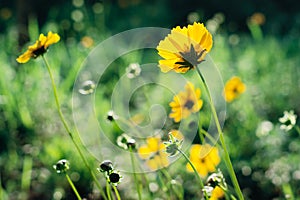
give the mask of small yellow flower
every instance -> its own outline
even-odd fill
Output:
[[[155,137],[154,137],[147,138],[146,143],[146,144],[142,146],[138,149],[138,154],[140,158],[146,160],[146,165],[152,170],[156,170],[163,167],[167,167],[169,164],[168,155],[165,151],[165,145],[162,143],[161,138]]]
[[[216,186],[213,190],[210,198],[208,199],[211,200],[217,200],[223,198],[225,194],[222,188],[218,186]]]
[[[44,54],[47,50],[49,46],[53,44],[58,42],[60,40],[60,36],[57,34],[50,31],[46,37],[44,34],[40,34],[39,39],[33,45],[29,46],[26,52],[19,56],[16,60],[20,63],[25,63],[29,61],[31,57],[32,58],[36,58],[39,56]]]
[[[174,95],[173,101],[169,104],[172,110],[172,111],[169,115],[169,117],[174,119],[175,122],[178,122],[188,117],[191,113],[195,113],[199,111],[202,108],[203,102],[200,98],[201,94],[201,90],[199,88],[195,89],[194,85],[190,82],[188,82],[185,87],[185,91],[183,91],[179,92],[175,97]]]
[[[243,83],[239,77],[234,76],[229,80],[227,82],[224,89],[223,96],[224,96],[226,101],[228,102],[232,102],[232,101],[240,96],[240,94],[244,93],[246,89],[246,87],[244,83]]]
[[[213,42],[212,36],[205,27],[202,23],[195,23],[182,28],[178,26],[172,29],[170,34],[163,40],[159,44],[157,47],[158,53],[164,60],[159,60],[159,66],[162,72],[167,72],[173,70],[178,73],[185,73],[203,61],[206,54],[211,50]]]
[[[209,172],[213,172],[216,171],[216,166],[220,163],[220,159],[219,155],[218,150],[216,147],[212,147],[211,145],[207,144],[203,145],[197,144],[191,146],[190,151],[190,159],[200,176],[205,177]],[[187,163],[186,167],[188,172],[193,172],[193,170],[189,163]]]

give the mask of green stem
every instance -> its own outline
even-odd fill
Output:
[[[79,146],[75,140],[73,134],[70,129],[65,119],[60,106],[60,103],[56,87],[54,79],[50,66],[48,62],[44,56],[42,56],[44,62],[46,66],[50,77],[56,104],[59,115],[60,118],[63,124],[63,125],[71,139],[75,147],[84,163],[86,167],[90,173],[100,192],[105,200],[107,200],[107,199],[102,188],[98,182],[95,175],[91,169]]]
[[[300,135],[300,129],[298,125],[296,125],[294,126],[298,134]]]
[[[206,136],[204,137],[206,137],[213,143],[211,144],[216,144],[216,145],[219,149],[221,146],[220,145],[216,140],[216,139],[211,136],[208,132],[203,129],[201,129],[200,132],[202,134]]]
[[[117,200],[121,200],[121,198],[117,188],[114,184],[113,186],[112,186],[115,192],[117,199]]]
[[[106,193],[108,197],[108,200],[112,200],[111,195],[111,190],[110,185],[107,179],[106,184]]]
[[[138,195],[138,199],[140,200],[142,199],[142,195],[141,194],[139,180],[138,182],[137,176],[135,170],[135,165],[133,151],[131,146],[129,147],[130,151],[130,155],[131,161],[133,172],[134,180],[135,182]]]
[[[293,200],[295,199],[291,185],[288,183],[284,183],[282,186],[283,193],[284,193],[287,199]]]
[[[209,89],[206,83],[204,78],[201,73],[198,67],[196,67],[198,73],[202,82],[203,82],[206,92],[208,96],[209,101],[213,117],[215,121],[220,138],[220,140],[225,156],[223,157],[230,176],[236,192],[238,197],[240,200],[244,200],[243,194],[242,193],[237,179],[234,171],[226,145],[224,137],[220,124],[213,102],[212,98],[210,94]]]
[[[77,190],[75,186],[70,178],[67,173],[65,175],[68,181],[76,196],[78,200],[81,200],[82,199]]]
[[[192,168],[194,172],[194,173],[196,176],[200,184],[200,189],[202,190],[204,187],[202,180],[194,165],[193,164],[186,154],[178,148],[177,149],[184,157],[188,162]],[[208,199],[206,195],[205,194],[205,199]]]
[[[167,168],[163,168],[160,170],[167,179],[167,182],[168,180],[170,186],[170,190],[172,190],[178,198],[178,199],[182,200],[183,198],[183,193],[182,190],[183,192],[182,188],[180,191],[175,188],[173,188],[173,186],[171,185],[173,185],[171,181],[172,181],[172,178],[166,169]]]

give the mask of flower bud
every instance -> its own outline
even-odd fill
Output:
[[[109,171],[113,170],[113,166],[111,161],[109,160],[104,160],[100,165],[99,171],[100,170],[102,172],[111,172]]]
[[[66,173],[67,170],[69,170],[69,161],[65,159],[61,159],[63,160],[59,160],[54,166],[53,164],[53,167],[56,171],[58,173]]]

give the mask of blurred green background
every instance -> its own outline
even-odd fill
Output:
[[[247,87],[247,92],[227,107],[227,117],[224,130],[235,170],[246,199],[287,199],[287,194],[300,198],[300,135],[293,129],[287,133],[279,129],[278,118],[282,116],[284,110],[294,110],[296,114],[300,114],[300,2],[295,0],[251,0],[246,1],[230,0],[226,1],[216,0],[203,1],[135,0],[101,1],[94,0],[52,1],[17,0],[13,1],[1,0],[0,5],[0,170],[0,199],[76,199],[65,178],[56,174],[52,167],[59,159],[65,158],[71,161],[70,175],[82,196],[88,199],[99,199],[99,195],[94,186],[90,177],[62,126],[56,110],[49,78],[40,58],[23,65],[18,64],[15,60],[25,49],[27,45],[33,43],[41,33],[56,32],[61,36],[61,42],[52,46],[47,54],[55,75],[64,112],[71,123],[71,98],[74,81],[82,63],[90,51],[99,43],[110,36],[129,29],[148,26],[170,28],[179,25],[183,26],[198,21],[203,22],[213,35],[214,45],[210,55],[220,70],[224,81],[235,75],[241,77]],[[132,62],[154,61],[160,59],[154,50],[148,54],[137,53],[117,60],[104,77],[105,86],[97,100],[102,101],[99,119],[105,118],[105,114],[110,110],[110,97],[114,84],[125,71],[126,67]],[[197,188],[191,187],[193,177],[182,168],[174,166],[170,171],[171,177],[180,174],[183,184],[185,199],[196,199],[195,195]],[[123,199],[134,199],[134,185],[122,184],[118,185]],[[105,129],[115,137],[123,132],[113,124],[107,123]],[[166,200],[163,189],[153,193],[149,199],[159,197]],[[98,161],[89,156],[91,166],[98,167]],[[224,169],[225,178],[229,181],[228,175]],[[125,175],[125,183],[131,178]],[[142,55],[151,55],[147,59]]]

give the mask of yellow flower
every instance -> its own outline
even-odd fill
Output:
[[[138,154],[140,158],[146,160],[146,165],[152,170],[156,170],[163,167],[167,167],[169,164],[168,155],[165,151],[165,145],[162,143],[161,138],[155,137],[154,137],[147,138],[146,143],[146,144],[142,146],[138,149]]]
[[[213,172],[216,170],[216,166],[220,163],[220,159],[217,148],[212,146],[208,144],[203,145],[197,144],[191,146],[190,151],[190,159],[200,176],[205,177],[209,172]],[[186,167],[188,172],[193,172],[193,170],[189,163],[187,163]]]
[[[172,29],[170,34],[163,40],[159,44],[157,47],[158,53],[164,60],[159,60],[159,66],[162,72],[167,72],[173,70],[178,73],[185,73],[203,61],[206,54],[211,50],[213,42],[212,36],[205,27],[202,23],[195,23],[182,28],[178,26]]]
[[[222,198],[223,196],[224,198],[224,194],[225,194],[222,188],[218,186],[216,186],[213,190],[210,198],[208,199],[211,200],[217,200]]]
[[[16,60],[20,63],[25,63],[29,61],[31,57],[32,58],[35,58],[39,56],[44,54],[47,50],[49,46],[53,44],[58,42],[60,40],[60,36],[57,34],[50,31],[46,37],[44,34],[40,34],[39,39],[33,45],[29,46],[26,52],[19,56]]]
[[[243,83],[239,77],[234,76],[229,80],[227,82],[224,89],[223,96],[224,96],[226,101],[229,102],[230,102],[239,97],[240,95],[241,94],[245,92],[246,88],[245,84]]]
[[[170,134],[175,138],[180,141],[182,141],[184,138],[183,134],[178,130],[174,129],[173,129],[171,130],[170,130],[169,134]]]
[[[174,95],[173,101],[169,104],[173,112],[169,114],[169,117],[174,119],[175,122],[178,122],[188,117],[191,113],[195,113],[199,111],[201,108],[203,104],[203,102],[200,98],[201,94],[201,90],[199,88],[195,89],[194,85],[190,82],[188,82],[185,87],[185,91],[183,91],[179,92],[175,97]]]

